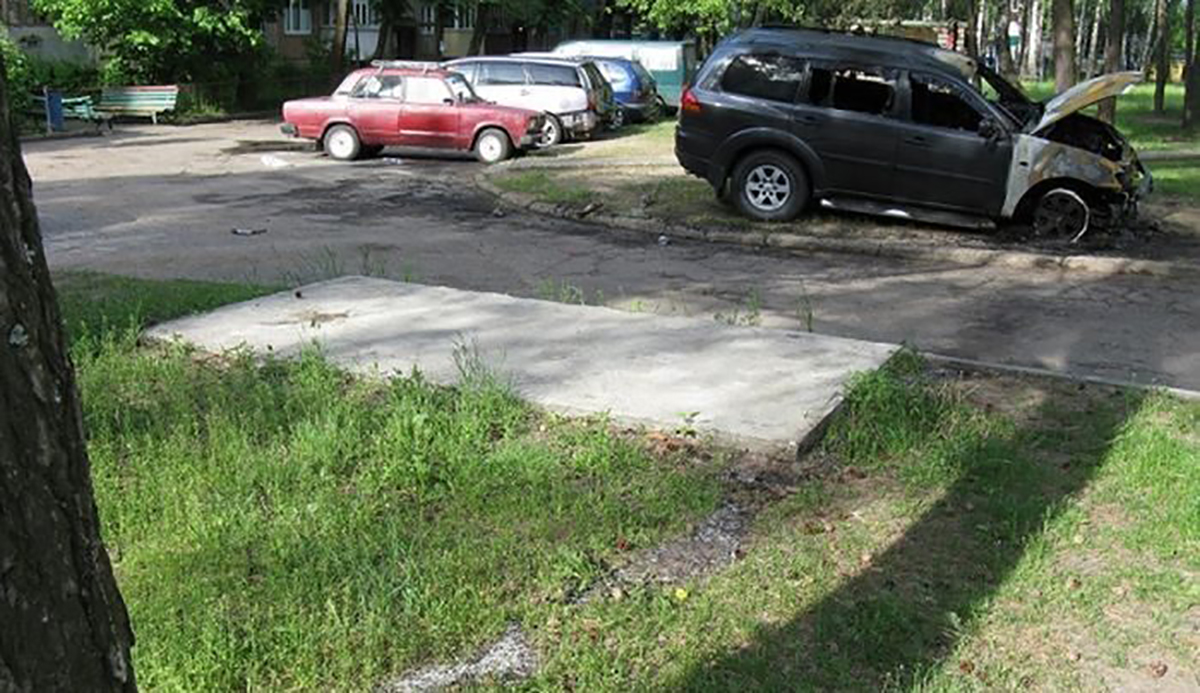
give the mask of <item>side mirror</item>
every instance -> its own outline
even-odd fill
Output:
[[[978,134],[982,137],[988,140],[1000,140],[1004,134],[1003,128],[993,119],[989,117],[985,117],[980,123],[978,127]]]
[[[456,105],[457,102],[453,99],[448,97],[443,99],[443,103],[446,105],[451,106]]]

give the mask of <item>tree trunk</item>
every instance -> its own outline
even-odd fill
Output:
[[[1108,35],[1105,54],[1105,72],[1109,73],[1120,71],[1123,66],[1123,47],[1125,27],[1125,11],[1124,0],[1110,0]],[[1100,118],[1109,123],[1114,123],[1116,115],[1116,97],[1104,100],[1100,105]]]
[[[1195,44],[1194,27],[1195,29],[1195,0],[1187,0],[1186,4],[1184,20],[1185,24],[1185,50],[1183,62],[1184,68],[1185,86],[1186,84],[1186,77],[1194,62]]]
[[[1094,13],[1089,44],[1089,48],[1087,62],[1087,74],[1089,78],[1094,77],[1099,71],[1103,47],[1101,42],[1102,14],[1102,4],[1100,0],[1096,0],[1094,7]]]
[[[1200,66],[1194,56],[1188,72],[1188,78],[1186,83],[1183,114],[1183,128],[1188,131],[1193,131],[1200,119]]]
[[[468,50],[468,55],[482,55],[486,54],[486,39],[488,31],[490,4],[481,1],[477,6],[474,26],[470,43]]]
[[[441,0],[437,0],[435,8],[435,26],[434,35],[436,56],[439,61],[444,58],[444,41],[446,21],[448,12],[444,2]]]
[[[1055,73],[1055,85],[1056,91],[1061,93],[1073,85],[1076,80],[1075,67],[1074,21],[1072,0],[1052,0],[1052,28],[1054,47]]]
[[[334,31],[332,43],[332,67],[335,75],[340,77],[344,69],[344,63],[346,48],[350,7],[350,0],[336,0],[336,9]]]
[[[1075,17],[1075,55],[1076,63],[1075,73],[1077,77],[1085,72],[1083,64],[1088,54],[1087,46],[1085,42],[1087,36],[1086,32],[1087,22],[1087,6],[1088,0],[1078,0],[1075,8],[1076,12]]]
[[[1041,58],[1042,50],[1043,19],[1044,11],[1041,0],[1032,0],[1027,32],[1028,36],[1025,51],[1025,73],[1034,79],[1040,80],[1042,76],[1042,62]]]
[[[378,37],[374,52],[372,56],[372,61],[381,60],[391,57],[390,44],[394,33],[393,20],[390,14],[384,14],[381,19],[378,33]]]
[[[1169,78],[1170,36],[1169,6],[1167,0],[1157,0],[1156,13],[1158,28],[1158,40],[1156,48],[1156,85],[1154,97],[1154,111],[1159,114],[1165,110],[1165,88]]]
[[[968,26],[965,32],[967,53],[973,57],[980,57],[979,45],[977,39],[978,11],[978,4],[979,0],[967,0],[967,4]]]
[[[9,109],[4,68],[0,60],[0,412],[0,605],[0,691],[136,691],[130,651],[134,637],[99,532],[99,520],[94,501],[77,389],[44,252],[28,176]]]

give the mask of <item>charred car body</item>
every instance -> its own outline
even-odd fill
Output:
[[[797,29],[751,29],[730,37],[717,48],[682,97],[675,155],[686,170],[709,181],[720,195],[727,195],[745,215],[762,220],[784,220],[796,217],[813,199],[829,207],[960,225],[983,226],[999,219],[1029,218],[1039,233],[1077,237],[1094,227],[1135,211],[1138,200],[1150,191],[1150,177],[1127,142],[1112,126],[1078,112],[1106,97],[1116,96],[1141,78],[1137,72],[1108,75],[1078,85],[1043,105],[1029,100],[1020,90],[967,56],[910,40]]]

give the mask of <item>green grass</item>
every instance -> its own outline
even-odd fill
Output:
[[[536,688],[594,690],[955,690],[1042,689],[1090,690],[1156,683],[1147,667],[1167,662],[1171,671],[1194,671],[1200,662],[1190,624],[1200,593],[1191,577],[1200,569],[1200,405],[1156,395],[1087,390],[1068,384],[1011,382],[998,403],[1017,407],[1009,414],[981,405],[973,391],[987,385],[932,379],[916,357],[904,353],[894,364],[856,380],[843,411],[832,425],[823,450],[844,469],[814,481],[759,516],[745,560],[709,579],[686,583],[687,599],[680,602],[667,588],[560,613],[542,633],[548,660]]]
[[[1149,162],[1148,165],[1154,178],[1155,191],[1165,195],[1188,199],[1194,202],[1200,202],[1200,158],[1190,160]]]
[[[535,614],[600,574],[620,546],[648,546],[714,506],[718,490],[712,465],[679,465],[650,456],[635,438],[616,437],[602,419],[570,420],[535,412],[468,357],[460,388],[431,386],[417,374],[385,382],[350,378],[313,351],[292,362],[253,360],[247,353],[207,359],[180,347],[146,349],[136,346],[138,325],[262,292],[256,287],[179,282],[148,282],[92,276],[59,278],[61,302],[70,321],[104,536],[137,633],[135,664],[145,690],[363,690],[416,664],[465,654],[498,635],[509,622],[537,621]]]
[[[825,463],[784,498],[772,496],[755,521],[740,561],[714,574],[678,585],[651,585],[573,605],[565,597],[606,572],[628,547],[649,547],[681,532],[720,503],[725,456],[654,457],[634,436],[616,435],[601,419],[573,420],[534,411],[463,350],[463,381],[455,388],[434,387],[417,374],[388,381],[351,378],[311,351],[295,361],[257,361],[242,353],[209,358],[180,347],[138,347],[137,326],[261,293],[262,287],[70,275],[57,278],[78,369],[104,535],[138,636],[134,665],[146,690],[361,690],[413,666],[468,655],[518,621],[543,658],[530,690],[1089,690],[1156,685],[1154,666],[1166,664],[1171,678],[1200,667],[1194,624],[1200,611],[1200,404],[1161,395],[1000,376],[951,377],[904,351],[882,370],[857,376],[814,461]],[[561,300],[581,295],[548,283]]]
[[[542,169],[537,171],[509,172],[493,177],[494,182],[501,188],[508,191],[532,196],[541,201],[557,204],[585,204],[597,197],[596,193],[584,186],[565,184],[555,175]]]

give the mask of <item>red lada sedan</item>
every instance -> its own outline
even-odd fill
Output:
[[[495,163],[509,158],[515,151],[533,147],[544,124],[544,116],[536,111],[496,105],[480,99],[462,76],[434,65],[397,62],[376,62],[374,67],[353,72],[341,84],[332,96],[288,101],[284,105],[282,131],[289,136],[317,140],[330,157],[342,161],[376,154],[386,146],[392,146],[472,151],[483,163]]]

